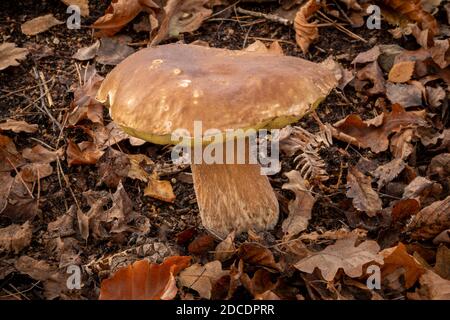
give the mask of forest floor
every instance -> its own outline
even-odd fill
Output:
[[[280,204],[280,219],[274,230],[241,234],[227,240],[215,238],[204,229],[200,219],[189,167],[171,164],[169,147],[147,143],[136,146],[127,137],[111,147],[110,119],[108,110],[94,101],[95,90],[116,64],[103,64],[100,60],[123,59],[121,52],[145,48],[150,33],[135,31],[148,15],[142,11],[117,34],[129,37],[114,43],[112,48],[82,61],[72,55],[98,41],[90,25],[105,14],[109,1],[89,0],[89,16],[81,18],[81,29],[68,29],[65,24],[68,16],[65,3],[57,0],[0,1],[0,38],[28,51],[27,57],[0,72],[0,299],[98,299],[102,280],[109,278],[119,269],[144,258],[159,265],[169,256],[190,256],[192,266],[184,270],[198,275],[199,283],[208,282],[210,291],[199,289],[182,270],[177,281],[177,298],[186,299],[434,299],[432,289],[439,287],[441,298],[450,298],[450,210],[448,86],[448,8],[443,5],[430,9],[441,30],[433,45],[425,49],[413,35],[393,36],[391,26],[383,17],[380,30],[348,25],[347,17],[359,10],[347,8],[345,1],[327,1],[311,21],[319,18],[319,34],[305,54],[297,43],[295,28],[267,19],[239,13],[236,8],[257,12],[279,14],[280,5],[277,1],[214,6],[212,16],[205,19],[196,31],[181,34],[178,39],[164,39],[161,43],[202,41],[213,47],[242,50],[259,40],[268,46],[277,41],[285,54],[320,63],[330,57],[339,63],[339,72],[352,74],[348,85],[333,90],[316,111],[322,123],[334,128],[332,144],[314,149],[321,162],[327,179],[284,174],[297,169],[295,157],[303,152],[302,147],[281,149],[281,172],[269,178]],[[25,22],[50,13],[63,23],[35,35],[25,35],[21,28]],[[160,180],[169,181],[175,197],[174,201],[163,201],[144,194],[155,172]],[[307,228],[288,236],[283,222],[295,211],[293,203],[307,211]],[[382,287],[375,290],[366,287],[366,268],[372,262],[381,267]],[[72,265],[82,267],[82,286],[80,290],[66,288],[67,268]],[[413,68],[406,80],[395,80],[391,69],[401,61],[413,62]],[[300,127],[316,136],[324,130],[314,117],[307,117],[292,126]],[[114,222],[104,217],[114,209],[126,218],[121,232],[110,232]],[[326,264],[315,261],[314,257],[327,254],[327,248],[340,256]],[[125,155],[141,155],[131,167],[142,171],[138,179],[129,176],[130,160]],[[306,200],[300,187],[310,185],[312,204],[295,202],[296,198]],[[294,131],[284,144],[292,146],[299,131]],[[218,255],[218,244],[229,249],[232,254]],[[294,7],[285,11],[293,17],[300,6],[291,1]],[[355,138],[357,142],[337,138],[338,132]],[[400,65],[400,76],[408,73],[407,66]],[[375,93],[370,83],[381,86]],[[336,20],[340,28],[324,19]],[[392,112],[395,101],[402,106]],[[411,21],[424,28],[424,21]],[[358,56],[361,63],[351,63]],[[297,186],[285,188],[288,182]]]

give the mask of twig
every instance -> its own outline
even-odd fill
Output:
[[[38,107],[43,113],[47,114],[47,115],[53,122],[55,124],[61,129],[62,127],[61,125],[54,117],[50,112],[47,107],[43,98],[46,94],[42,84],[41,84],[39,80],[40,80],[39,74],[36,68],[34,67],[33,66],[33,70],[35,77],[35,78],[38,82],[41,95],[41,103],[42,109]]]
[[[276,41],[280,43],[285,43],[290,44],[296,46],[297,44],[291,41],[279,39],[266,38],[262,37],[252,37],[250,36],[247,38],[251,39],[274,42]]]
[[[42,85],[43,85],[45,90],[47,99],[50,108],[51,107],[55,104],[53,104],[53,100],[49,89],[46,82],[44,75],[41,70],[40,72],[39,70],[39,76],[42,81]]]
[[[365,39],[347,29],[341,25],[337,23],[331,19],[326,15],[319,10],[320,11],[317,11],[323,18],[324,19],[329,22],[334,26],[340,31],[355,39],[359,40],[365,43],[369,42]]]
[[[293,22],[288,19],[272,14],[268,14],[247,10],[240,7],[236,8],[237,12],[248,15],[260,18],[263,18],[267,20],[289,26],[293,24]]]

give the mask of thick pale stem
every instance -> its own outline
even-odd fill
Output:
[[[191,164],[195,191],[202,221],[204,227],[219,237],[224,238],[232,231],[238,233],[245,232],[251,229],[257,231],[272,229],[278,221],[279,209],[277,199],[267,177],[261,174],[261,168],[259,164]]]

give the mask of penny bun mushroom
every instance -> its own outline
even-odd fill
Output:
[[[262,53],[212,48],[194,45],[170,44],[141,50],[130,56],[119,64],[107,75],[98,92],[97,99],[103,103],[109,102],[111,118],[130,135],[158,144],[176,144],[171,134],[178,129],[185,129],[186,134],[194,137],[194,121],[201,121],[203,132],[212,129],[223,133],[231,129],[269,129],[280,128],[297,121],[316,107],[336,85],[336,79],[332,72],[317,64],[299,58]],[[244,164],[191,164],[195,191],[203,226],[214,234],[222,238],[232,231],[239,233],[252,229],[256,231],[271,229],[277,224],[279,212],[278,202],[267,177],[261,174],[260,165],[248,162]]]

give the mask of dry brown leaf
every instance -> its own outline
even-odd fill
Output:
[[[414,135],[414,129],[405,129],[393,135],[390,142],[390,150],[392,155],[397,159],[401,159],[405,160],[411,155],[414,150],[414,146],[412,145],[411,141]]]
[[[372,180],[370,177],[366,176],[355,167],[353,167],[348,171],[347,180],[347,197],[352,198],[353,205],[357,210],[362,211],[367,213],[367,215],[372,217],[382,210],[382,202],[377,192],[373,190],[371,184]]]
[[[413,180],[405,187],[403,195],[403,199],[410,199],[417,198],[423,195],[427,196],[427,195],[431,190],[432,187],[434,183],[428,179],[424,177],[418,176]]]
[[[400,200],[396,203],[394,205],[392,208],[391,215],[392,223],[395,223],[399,221],[403,221],[410,218],[413,215],[417,214],[420,210],[420,205],[418,201],[414,199],[406,199],[404,200]]]
[[[68,6],[73,5],[77,6],[80,8],[80,12],[81,16],[86,17],[90,16],[89,15],[89,0],[61,0],[62,2]]]
[[[358,64],[356,63],[362,64],[376,61],[378,58],[382,53],[379,46],[375,46],[370,49],[370,50],[359,53],[352,61],[351,64]]]
[[[60,21],[53,16],[53,14],[46,14],[48,15],[41,16],[28,21],[27,21],[21,25],[21,29],[22,33],[28,36],[33,36],[40,33],[44,32],[57,25],[63,24],[65,22]]]
[[[450,229],[448,229],[443,231],[433,239],[433,244],[437,245],[442,243],[446,244],[450,244]]]
[[[12,184],[9,190],[7,197],[6,205],[0,213],[0,215],[9,219],[14,223],[22,223],[28,220],[31,220],[37,215],[41,212],[39,208],[39,203],[36,198],[31,196],[30,194],[32,187],[31,183],[28,183],[22,180],[20,175],[16,175]]]
[[[150,19],[156,20],[159,26],[159,30],[152,40],[151,45],[156,45],[167,38],[174,37],[178,37],[180,33],[188,32],[192,32],[198,29],[204,20],[211,15],[212,11],[204,6],[208,5],[209,0],[193,0],[189,1],[177,0],[168,0],[164,7],[164,11],[160,19],[155,19],[151,14]]]
[[[105,185],[111,188],[116,188],[121,180],[127,176],[130,169],[131,165],[128,155],[126,154],[111,148],[108,148],[104,155],[100,158],[97,164],[98,168],[98,172],[100,177],[98,184],[105,183]]]
[[[380,94],[385,92],[385,81],[383,73],[381,69],[376,61],[374,61],[358,71],[357,71],[356,75],[356,79],[360,81],[361,84],[355,85],[356,91],[362,91],[366,92],[370,95]],[[365,86],[365,80],[370,80],[373,84],[372,88],[366,89]]]
[[[395,14],[394,16],[398,21],[405,18],[411,21],[419,23],[422,30],[428,29],[431,33],[431,37],[439,33],[439,29],[438,24],[435,18],[429,13],[422,9],[421,0],[380,0],[379,2],[391,8]],[[396,21],[389,19],[388,22],[391,23]]]
[[[96,20],[92,26],[95,29],[101,29],[97,34],[100,36],[112,36],[125,26],[125,25],[131,21],[143,10],[143,6],[141,5],[141,1],[137,0],[112,0],[110,6],[105,10],[105,15]]]
[[[71,104],[72,110],[68,118],[67,123],[70,125],[76,125],[81,121],[87,119],[95,123],[103,124],[103,105],[96,100],[95,97],[103,79],[96,71],[94,66],[88,66],[82,73],[82,85],[77,84],[71,87],[71,89],[74,93],[74,98]]]
[[[406,82],[410,80],[412,76],[414,71],[415,61],[403,61],[393,65],[393,66],[389,72],[388,79],[389,81],[397,83],[402,83]]]
[[[252,278],[251,278],[245,273],[242,275],[241,280],[245,288],[252,294],[255,299],[260,300],[264,300],[264,298],[270,298],[268,300],[276,299],[276,298],[267,293],[276,288],[277,284],[271,281],[271,273],[264,269],[258,269],[254,274]]]
[[[210,235],[206,234],[203,234],[198,236],[189,244],[188,248],[188,252],[191,254],[198,255],[202,255],[213,249],[215,245],[214,243],[214,239],[215,238]]]
[[[0,123],[0,130],[8,131],[12,131],[16,133],[24,132],[29,133],[33,133],[37,131],[38,129],[38,125],[34,124],[28,124],[27,122],[23,121],[18,121],[9,119],[6,122]]]
[[[152,197],[157,199],[163,201],[171,203],[175,200],[176,197],[173,191],[172,185],[171,185],[170,181],[163,180],[159,180],[155,177],[150,177],[148,184],[144,191],[144,195]]]
[[[436,264],[435,262],[434,270],[438,275],[447,280],[450,280],[450,249],[448,248],[444,245],[440,245],[438,248],[436,255]]]
[[[373,176],[377,179],[378,189],[379,190],[387,184],[393,180],[402,172],[406,165],[404,161],[402,159],[398,158],[378,167],[373,174]]]
[[[442,69],[446,68],[450,63],[450,58],[447,52],[450,46],[450,43],[448,39],[444,39],[446,40],[434,40],[434,44],[433,47],[429,48],[428,50],[434,62]]]
[[[317,39],[319,35],[317,24],[308,22],[308,19],[316,12],[320,9],[320,4],[315,0],[310,0],[302,5],[298,11],[295,17],[294,22],[294,27],[296,34],[296,41],[304,53],[308,52],[309,47],[313,41]]]
[[[37,260],[28,256],[21,256],[15,263],[15,268],[20,272],[29,276],[34,279],[43,283],[45,297],[50,300],[59,297],[61,293],[67,289],[65,276],[58,272],[56,268],[43,260]]]
[[[381,270],[383,278],[390,274],[394,273],[398,269],[402,269],[401,273],[404,277],[405,281],[405,288],[407,289],[411,288],[425,271],[425,269],[413,256],[409,255],[404,244],[400,243],[397,246],[383,250],[379,253],[384,257],[384,263]]]
[[[33,163],[50,163],[55,161],[63,156],[64,152],[62,148],[55,151],[51,151],[39,144],[37,144],[37,145],[31,148],[26,148],[22,150],[22,154],[23,158]]]
[[[189,266],[191,258],[184,256],[175,256],[167,258],[162,264],[157,264],[149,263],[147,259],[134,262],[133,264],[120,269],[110,278],[102,281],[100,289],[99,300],[172,300],[176,295],[178,290],[176,286],[175,276],[182,270]]]
[[[7,206],[8,202],[8,197],[11,190],[11,188],[14,182],[14,178],[11,176],[9,172],[1,172],[0,170],[0,215],[6,206]]]
[[[10,66],[17,66],[20,64],[19,60],[23,60],[27,56],[29,52],[28,49],[24,48],[16,48],[16,44],[12,43],[5,42],[5,43],[0,44],[0,70],[3,70]]]
[[[126,44],[131,43],[131,37],[126,36],[122,36],[110,37],[104,37],[100,39],[100,45],[96,53],[96,61],[101,64],[110,65],[117,65],[136,50]]]
[[[449,196],[443,200],[435,202],[428,206],[424,208],[416,215],[412,219],[407,226],[407,232],[410,232],[413,239],[429,239],[433,238],[443,231],[450,228],[450,196]]]
[[[428,270],[420,277],[419,281],[421,285],[414,293],[408,294],[408,298],[415,300],[450,300],[450,281],[445,279],[444,279],[432,271]]]
[[[238,254],[239,258],[245,262],[249,264],[258,265],[266,267],[277,270],[280,269],[278,265],[275,261],[274,257],[271,251],[263,246],[259,244],[255,243],[244,243],[239,247]]]
[[[428,105],[434,108],[436,108],[442,105],[442,100],[444,100],[446,96],[446,92],[445,91],[442,87],[438,86],[436,88],[428,86],[426,86],[426,90],[427,96]]]
[[[203,266],[197,263],[185,269],[179,274],[178,279],[181,285],[188,288],[192,289],[198,292],[201,298],[207,299],[211,299],[211,293],[214,283],[229,272],[223,271],[221,262],[216,260],[208,263]]]
[[[217,245],[215,249],[214,256],[215,260],[219,260],[219,261],[223,262],[231,258],[236,252],[236,248],[234,242],[235,236],[235,232],[233,231],[222,241]]]
[[[84,61],[92,59],[97,55],[98,50],[100,46],[100,40],[98,40],[91,45],[84,47],[78,49],[76,53],[72,55],[72,59],[73,58],[80,61]]]
[[[21,169],[19,173],[23,180],[23,181],[32,183],[49,176],[53,173],[53,169],[51,165],[47,163],[32,163],[28,164],[23,165]]]
[[[289,216],[282,222],[282,228],[286,238],[290,238],[307,229],[309,220],[311,218],[312,210],[315,200],[309,189],[310,189],[308,181],[304,180],[299,172],[294,170],[285,173],[285,176],[289,179],[288,183],[283,184],[282,189],[286,189],[295,193],[295,199],[289,202],[288,208],[289,210]]]
[[[432,159],[427,169],[427,176],[432,176],[436,175],[440,178],[445,178],[449,176],[450,172],[450,153],[442,153],[432,158]]]
[[[338,122],[334,125],[338,132],[333,132],[333,136],[360,147],[366,148],[370,148],[373,152],[378,153],[387,150],[389,143],[389,139],[388,138],[392,133],[397,132],[405,128],[414,128],[422,126],[427,126],[427,122],[424,120],[425,116],[425,112],[407,112],[399,105],[392,105],[392,112],[383,114],[382,124],[378,126],[371,125],[368,121],[364,121],[357,115],[351,115],[344,119]]]
[[[17,150],[15,145],[12,139],[6,136],[0,135],[0,172],[8,172],[18,167],[25,163],[21,155]]]
[[[101,157],[104,153],[103,151],[97,149],[97,146],[92,142],[86,141],[76,144],[71,140],[69,138],[68,143],[67,151],[66,149],[68,165],[70,166],[77,165],[85,165],[96,164]]]
[[[13,224],[9,226],[4,228],[0,228],[0,251],[13,252],[17,254],[18,253],[25,248],[28,247],[31,242],[32,234],[32,228],[31,224],[27,220],[23,225],[19,225]]]
[[[394,104],[398,104],[406,108],[414,106],[422,106],[422,97],[425,92],[418,85],[410,84],[395,84],[388,82],[386,85],[386,95],[390,102]]]
[[[335,244],[328,246],[323,250],[319,252],[311,253],[305,258],[296,263],[294,266],[301,271],[311,273],[317,268],[321,271],[323,278],[327,281],[331,282],[340,268],[350,277],[355,278],[363,275],[363,266],[369,263],[373,263],[381,265],[383,264],[383,258],[378,253],[380,249],[378,244],[374,241],[371,240],[365,241],[355,247],[355,237],[345,239],[337,240]]]

